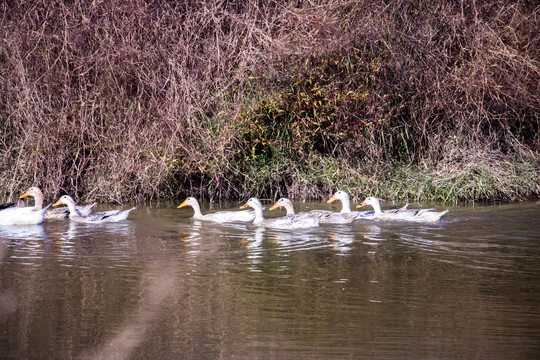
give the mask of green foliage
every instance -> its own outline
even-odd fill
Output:
[[[402,152],[401,145],[408,149],[403,132],[396,132],[397,127],[392,120],[392,115],[397,107],[401,106],[402,99],[397,94],[387,94],[379,95],[374,92],[370,83],[375,74],[380,71],[380,59],[375,59],[367,64],[356,55],[350,56],[342,52],[332,54],[328,57],[314,58],[306,65],[293,67],[290,71],[293,75],[274,82],[272,88],[259,91],[250,108],[239,113],[235,120],[243,126],[241,136],[246,148],[250,147],[251,156],[265,156],[269,161],[284,155],[292,159],[301,160],[312,152],[324,155],[364,156],[367,152],[365,149],[374,136],[378,138],[388,157]],[[389,141],[385,140],[385,134],[390,134]]]

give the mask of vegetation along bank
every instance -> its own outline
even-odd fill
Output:
[[[189,195],[208,200],[246,199],[251,196],[320,199],[341,188],[357,198],[370,195],[391,199],[432,200],[508,200],[529,198],[540,195],[540,9],[535,1],[347,1],[199,1],[121,0],[117,1],[1,1],[0,5],[0,197],[16,196],[31,185],[38,185],[50,199],[67,192],[77,198],[116,202],[179,198]]]

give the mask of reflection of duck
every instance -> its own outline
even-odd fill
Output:
[[[266,229],[265,227],[257,227],[254,233],[246,237],[242,238],[243,247],[250,249],[259,249],[263,242],[264,236]],[[256,251],[248,253],[247,257],[252,260],[260,257],[260,252]]]
[[[20,195],[20,199],[24,198],[28,196],[33,196],[35,203],[35,209],[42,209],[44,196],[41,190],[37,187],[32,187],[21,196]],[[65,208],[56,208],[54,209],[50,209],[45,212],[45,219],[64,219],[68,218],[69,214],[69,209]],[[91,212],[93,208],[98,204],[93,202],[93,204],[82,206],[77,206],[76,208],[82,216],[88,216]]]
[[[255,218],[255,212],[251,210],[243,211],[221,211],[204,215],[201,213],[200,206],[197,200],[193,197],[188,197],[183,203],[178,206],[179,209],[185,206],[190,206],[194,209],[194,213],[193,218],[199,220],[203,220],[217,222],[252,222]]]
[[[76,208],[75,202],[69,195],[63,195],[57,202],[52,205],[57,206],[63,204],[67,205],[69,210],[69,219],[76,222],[89,223],[93,223],[116,222],[126,220],[130,212],[136,208],[134,207],[128,210],[113,210],[102,212],[95,213],[85,216],[82,215]]]
[[[47,237],[42,224],[30,224],[25,226],[12,225],[8,225],[0,227],[0,238],[13,239],[36,240],[41,240]]]
[[[247,208],[248,206],[254,209],[255,213],[255,218],[253,224],[256,225],[273,228],[290,229],[298,229],[309,228],[319,226],[321,217],[327,216],[323,213],[308,213],[305,215],[293,215],[272,219],[264,219],[263,214],[263,206],[258,198],[252,197],[240,208]]]
[[[202,222],[198,220],[194,220],[188,230],[181,230],[179,239],[186,247],[197,246],[199,245],[199,241],[202,239],[201,230],[202,226]]]
[[[345,224],[352,223],[358,216],[359,212],[339,213],[330,211],[322,210],[313,210],[309,213],[323,213],[327,215],[320,219],[320,223],[325,224]],[[279,207],[284,207],[286,210],[286,216],[295,215],[294,205],[289,199],[285,198],[281,198],[268,210],[273,210]],[[308,213],[299,213],[298,215],[310,214]]]
[[[67,221],[68,227],[66,231],[62,233],[57,233],[58,240],[72,240],[87,236],[93,237],[94,236],[100,236],[107,233],[109,238],[125,238],[133,235],[134,229],[134,224],[127,222],[103,222],[95,223],[72,221]],[[122,242],[118,241],[119,245]]]
[[[374,210],[374,217],[377,218],[389,219],[426,222],[434,222],[439,220],[442,216],[448,212],[448,210],[438,212],[430,211],[434,209],[407,210],[395,211],[382,211],[381,208],[379,199],[372,197],[368,197],[359,205],[356,207],[362,207],[366,205],[372,206]]]

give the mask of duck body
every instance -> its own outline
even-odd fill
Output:
[[[358,219],[362,217],[363,217],[367,216],[363,214],[362,216],[353,212],[349,213],[329,213],[327,217],[321,219],[321,223],[326,224],[349,224]]]
[[[0,211],[0,226],[13,225],[34,225],[41,224],[44,219],[45,213],[51,205],[49,205],[43,209],[35,209],[35,207],[10,207],[6,209]]]
[[[307,216],[307,214],[325,214],[320,219],[320,224],[349,224],[358,218],[360,213],[365,213],[363,212],[346,212],[342,213],[334,212],[326,210],[313,210],[309,212],[303,212],[296,214],[295,212],[293,203],[289,199],[285,198],[281,198],[268,210],[273,210],[279,207],[284,207],[286,210],[286,215],[289,216],[296,215],[300,215]]]
[[[406,209],[406,208],[387,210],[381,210],[380,201],[374,197],[367,197],[358,207],[369,205],[373,207],[374,211],[374,217],[379,219],[400,220],[423,222],[430,222],[432,223],[438,221],[444,214],[448,213],[448,210],[440,212],[435,212],[433,208],[427,209]]]
[[[270,219],[264,219],[263,212],[263,208],[262,204],[258,198],[252,197],[240,208],[252,207],[255,212],[255,218],[253,222],[254,225],[271,228],[284,229],[305,229],[319,226],[322,218],[328,215],[324,213],[304,213],[292,215],[288,215],[283,217]]]
[[[56,208],[50,209],[45,213],[45,220],[55,220],[68,219],[70,214],[69,209],[65,208]],[[83,216],[90,216],[94,207],[98,204],[96,203],[82,206],[76,206],[77,211]]]
[[[199,220],[216,222],[220,223],[233,222],[250,222],[254,221],[255,217],[255,210],[237,211],[220,211],[203,215],[200,209],[200,206],[196,198],[192,197],[188,197],[176,208],[181,208],[185,206],[191,206],[194,211],[193,219]]]
[[[36,187],[32,187],[22,195],[21,195],[16,203],[8,203],[0,205],[0,225],[34,225],[42,223],[50,206],[43,208],[43,194],[40,189]],[[21,199],[28,196],[34,197],[35,203],[35,207],[30,207],[24,206],[24,203]]]
[[[130,212],[136,209],[135,207],[127,210],[112,210],[103,212],[93,213],[88,215],[84,215],[76,208],[75,201],[69,195],[63,195],[57,202],[52,205],[57,206],[63,204],[67,205],[69,212],[69,218],[71,221],[83,223],[96,223],[117,222],[125,220],[128,218]]]
[[[28,196],[33,196],[35,203],[35,209],[42,209],[44,196],[41,190],[37,187],[32,187],[19,197],[19,200]],[[69,208],[57,208],[51,209],[50,207],[45,213],[44,219],[48,220],[53,219],[67,219],[69,216]],[[92,210],[97,204],[97,203],[81,206],[76,206],[76,208],[82,216],[88,216],[91,214]]]

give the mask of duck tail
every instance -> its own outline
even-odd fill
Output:
[[[0,204],[0,210],[6,209],[14,206],[16,204],[13,202],[9,203]]]

